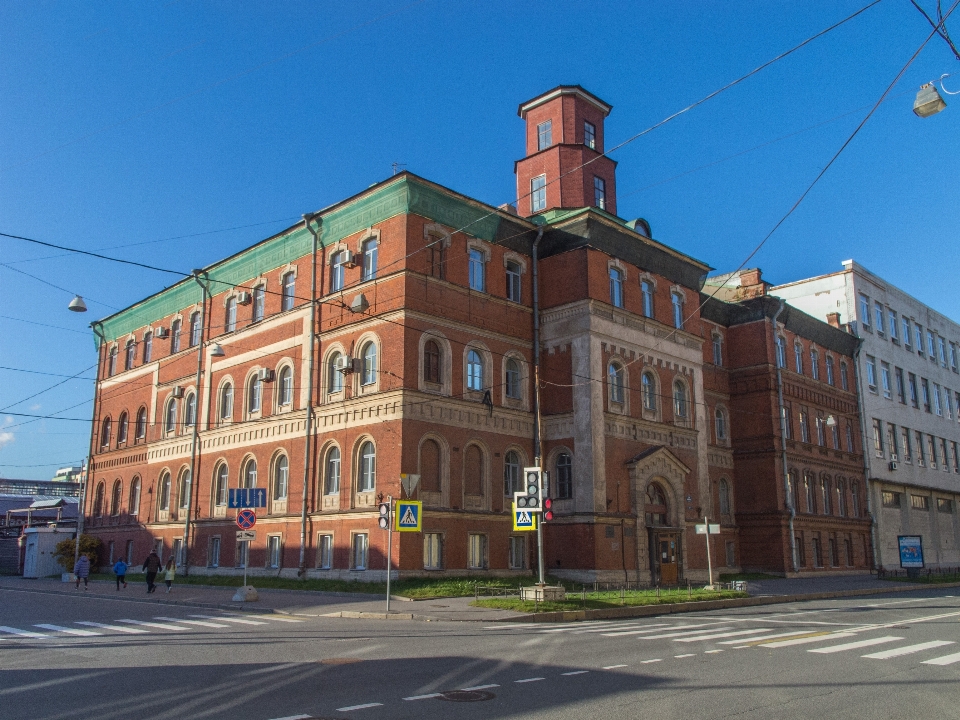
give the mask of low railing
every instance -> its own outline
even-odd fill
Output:
[[[878,579],[895,579],[899,578],[916,579],[932,581],[934,580],[942,582],[956,581],[960,582],[960,566],[954,567],[946,567],[915,569],[901,569],[887,570],[883,568],[877,568],[877,575]]]

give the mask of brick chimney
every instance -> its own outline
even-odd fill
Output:
[[[604,120],[612,107],[578,85],[557,87],[520,105],[518,114],[525,121],[526,156],[515,163],[519,216],[528,217],[556,208],[599,207],[612,214],[616,214],[615,162],[602,155],[604,146]]]
[[[826,313],[826,318],[829,325],[835,328],[840,328],[840,313],[836,312]]]

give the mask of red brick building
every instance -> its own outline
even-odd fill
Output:
[[[707,265],[652,239],[647,222],[616,217],[615,163],[602,154],[608,105],[578,86],[562,86],[522,105],[528,153],[516,164],[519,206],[494,208],[406,172],[395,175],[96,324],[100,359],[91,479],[86,498],[87,528],[103,539],[111,556],[141,561],[153,546],[186,560],[193,572],[234,572],[246,562],[251,572],[379,580],[386,570],[386,534],[376,523],[380,496],[401,497],[400,473],[422,476],[414,497],[424,502],[423,533],[403,533],[393,541],[392,568],[408,573],[527,574],[536,564],[533,534],[513,532],[509,507],[524,466],[533,465],[538,431],[558,517],[544,529],[548,571],[571,578],[673,583],[706,578],[705,542],[692,528],[704,516],[721,519],[722,535],[712,537],[715,567],[789,570],[778,547],[789,547],[789,521],[776,475],[777,413],[768,369],[774,350],[758,342],[768,316],[746,322],[739,305],[701,298]],[[237,487],[266,488],[269,504],[258,513],[257,540],[243,558],[226,492]],[[842,332],[810,318],[795,331],[839,355],[853,353]],[[825,539],[841,519],[794,519],[794,531]],[[846,394],[818,387],[825,409],[839,403],[856,418],[856,403]],[[841,461],[809,451],[811,472]],[[841,543],[863,529],[858,520],[832,538]],[[541,421],[533,379],[539,361]],[[750,443],[760,443],[769,457],[761,463]],[[841,460],[854,465],[860,446]],[[749,373],[766,374],[759,387]]]

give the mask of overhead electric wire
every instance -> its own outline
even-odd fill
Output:
[[[89,330],[84,331],[60,326],[52,325],[22,318],[18,318],[4,315],[0,315],[0,319],[4,319],[33,325],[81,334],[87,336],[91,335]]]
[[[0,266],[4,267],[14,272],[24,275],[44,284],[71,295],[78,296],[80,294],[54,284],[42,278],[36,276],[14,267],[7,263],[0,262]],[[112,310],[119,311],[119,309],[101,302],[87,298],[90,301],[108,308]]]
[[[92,369],[96,368],[98,363],[95,364],[82,370],[77,373],[27,397],[8,405],[3,408],[0,408],[0,413],[7,412],[9,408],[15,407],[15,406],[32,399],[47,392],[68,382],[73,379],[77,379],[82,374]]]
[[[54,377],[69,378],[75,376],[67,376],[62,374],[45,372],[28,369],[5,366],[0,366],[0,370],[4,370],[18,372],[49,376]],[[92,380],[95,378],[77,378],[80,379],[88,379]]]

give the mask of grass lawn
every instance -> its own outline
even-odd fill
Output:
[[[575,596],[569,595],[567,600],[535,603],[531,601],[523,601],[517,598],[482,598],[471,604],[479,607],[511,610],[523,612],[598,609],[626,606],[635,606],[673,604],[685,602],[748,597],[747,593],[724,590],[720,591],[709,591],[701,589],[695,589],[689,592],[682,588],[678,590],[662,590],[658,598],[656,590],[626,591],[622,600],[618,591],[604,592],[587,592],[584,600],[579,593]]]

